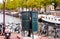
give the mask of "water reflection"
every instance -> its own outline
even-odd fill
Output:
[[[12,23],[20,23],[21,19],[20,21],[20,18],[13,17],[8,15],[5,15],[5,23],[9,23],[7,22]],[[3,14],[0,13],[0,23],[3,23]]]
[[[19,18],[7,15],[5,15],[5,26],[7,27],[4,27],[10,29],[11,32],[16,32],[15,29],[16,27],[17,29],[21,29],[21,19]],[[3,14],[0,13],[0,24],[3,25]],[[17,30],[19,31],[21,30]],[[19,28],[17,28],[17,27],[18,27]]]

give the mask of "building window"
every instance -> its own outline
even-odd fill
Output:
[[[50,21],[50,16],[49,19]]]
[[[60,21],[60,19],[57,20]]]
[[[47,17],[46,18],[47,20]]]
[[[53,18],[52,19],[53,21]]]
[[[56,22],[56,19],[55,20]]]

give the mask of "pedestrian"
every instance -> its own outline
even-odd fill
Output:
[[[11,34],[10,29],[5,29],[5,39],[10,39]]]

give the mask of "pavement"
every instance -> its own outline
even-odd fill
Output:
[[[46,37],[42,36],[36,36],[35,34],[34,39],[53,39],[54,39],[54,38],[50,36]],[[23,37],[23,39],[33,39],[32,37]]]
[[[33,39],[32,35],[31,37],[23,37],[19,34],[11,34],[10,39]],[[50,36],[48,37],[40,36],[34,35],[34,39],[54,39],[54,38]],[[5,36],[0,36],[0,39],[5,39]]]
[[[10,39],[23,39],[23,37],[19,34],[11,34]],[[0,39],[5,39],[5,36],[0,36]]]
[[[0,39],[4,39],[6,37],[4,36],[0,36]]]

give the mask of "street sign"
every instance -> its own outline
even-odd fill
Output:
[[[27,11],[23,11],[22,13],[21,11],[22,17],[22,30],[32,30],[34,32],[38,30],[38,13],[37,12]]]
[[[20,13],[22,14],[22,30],[24,31],[25,30],[29,30],[30,28],[30,13],[25,11]]]
[[[32,31],[34,32],[38,30],[38,13],[36,12],[31,12],[31,16],[32,20],[31,18],[32,22]]]

